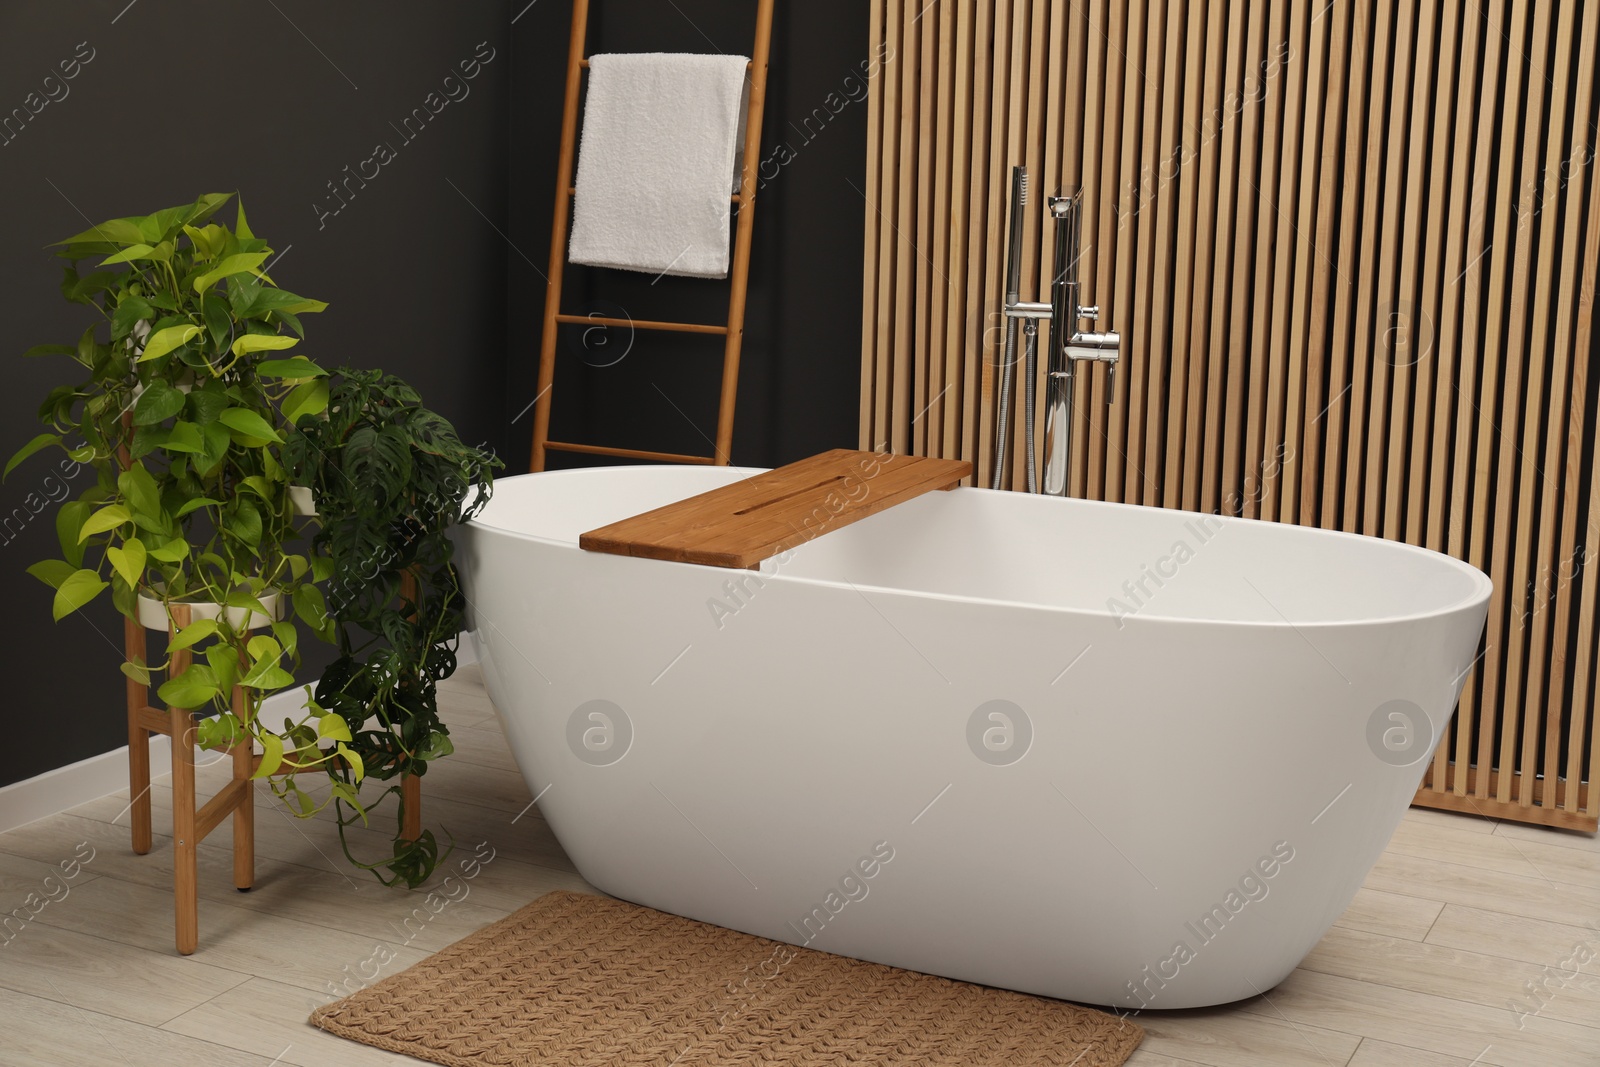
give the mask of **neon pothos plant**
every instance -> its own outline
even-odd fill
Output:
[[[327,577],[327,562],[291,549],[297,535],[282,452],[289,423],[324,410],[328,394],[325,373],[304,357],[283,355],[304,337],[299,316],[325,309],[325,303],[278,289],[264,270],[273,250],[251,231],[241,204],[232,228],[209,221],[232,194],[213,194],[147,216],[112,219],[58,243],[65,266],[61,293],[95,314],[74,345],[37,345],[26,356],[63,356],[77,364],[76,379],[53,388],[39,410],[47,429],[10,458],[5,475],[34,452],[58,446],[96,471],[95,483],[55,515],[62,557],[39,562],[28,570],[54,589],[54,619],[83,608],[107,590],[121,613],[136,619],[141,596],[171,605],[204,601],[238,611],[191,622],[174,634],[165,663],[125,662],[122,670],[148,685],[160,676],[159,696],[171,705],[212,713],[198,728],[202,746],[224,747],[252,738],[263,750],[257,777],[339,763],[333,795],[353,800],[363,770],[346,720],[312,703],[298,723],[286,720],[281,731],[259,717],[263,699],[291,685],[300,659],[296,627],[263,603],[274,595],[315,631],[332,633],[315,580]],[[318,808],[290,775],[272,779],[273,787],[301,815]],[[193,664],[173,675],[171,652],[192,649]],[[253,634],[242,628],[251,611],[276,620]],[[236,683],[248,696],[241,717],[229,705]]]
[[[345,829],[366,813],[350,796],[361,768],[369,779],[392,782],[369,808],[395,795],[401,826],[405,817],[401,775],[425,775],[429,762],[454,751],[447,728],[438,717],[436,685],[454,672],[464,601],[453,564],[449,528],[471,518],[488,500],[493,470],[502,465],[494,455],[463,443],[447,420],[423,406],[417,393],[401,379],[375,371],[338,370],[324,417],[299,416],[285,450],[285,462],[298,481],[312,486],[320,526],[313,545],[332,574],[326,601],[340,655],[324,672],[315,693],[317,703],[356,728],[347,746],[357,758],[329,772],[346,780],[334,796],[346,856],[388,884],[401,880],[414,887],[426,879],[439,859],[439,845],[431,829],[412,842],[397,833],[392,855],[364,863],[351,853]]]

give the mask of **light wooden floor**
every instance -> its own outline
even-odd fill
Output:
[[[495,856],[475,877],[450,884],[451,901],[433,914],[422,895],[386,890],[344,861],[330,820],[294,821],[267,803],[258,807],[257,889],[245,895],[232,890],[227,823],[201,847],[201,948],[189,959],[173,954],[171,902],[170,789],[154,787],[156,847],[144,858],[129,851],[125,797],[108,797],[0,836],[0,913],[22,905],[29,893],[58,897],[0,948],[0,1066],[99,1064],[162,1067],[345,1067],[414,1061],[336,1039],[305,1024],[310,1009],[380,973],[391,974],[553,888],[587,889],[540,818],[508,754],[474,667],[447,683],[443,698],[458,754],[433,766],[426,780],[425,818],[451,827],[459,846],[452,867],[485,841]],[[1495,1065],[1600,1066],[1600,844],[1592,837],[1413,809],[1347,914],[1292,976],[1268,995],[1222,1009],[1145,1014],[1146,1042],[1130,1062],[1137,1067],[1457,1067]],[[93,857],[67,886],[45,880],[57,865],[92,851]],[[388,834],[370,830],[358,835],[366,850],[387,848]],[[225,777],[221,767],[200,775],[203,790]]]

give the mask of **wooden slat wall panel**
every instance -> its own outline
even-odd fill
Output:
[[[1113,385],[1099,366],[1080,374],[1070,487],[1074,495],[1267,518],[1389,537],[1447,552],[1484,569],[1497,583],[1480,658],[1417,798],[1421,804],[1591,830],[1600,824],[1600,736],[1593,725],[1600,637],[1600,488],[1593,304],[1600,231],[1600,166],[1596,166],[1600,0],[871,0],[871,47],[886,58],[869,102],[860,445],[974,461],[976,484],[988,485],[993,463],[1008,168],[1030,167],[1023,296],[1041,298],[1054,236],[1044,224],[1044,199],[1071,185],[1085,190],[1084,294],[1126,345]],[[1027,453],[1018,433],[1007,451],[1005,485],[1023,487]],[[1027,385],[1018,380],[1013,422],[1021,431]]]

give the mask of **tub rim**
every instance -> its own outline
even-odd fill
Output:
[[[1278,527],[1300,532],[1289,535],[1378,542],[1390,549],[1420,557],[1436,565],[1441,561],[1471,579],[1474,588],[1461,600],[1432,610],[1355,619],[1295,622],[1267,603],[1280,617],[1276,620],[1253,620],[1198,618],[1161,613],[1143,609],[1123,620],[1125,626],[1139,624],[1193,626],[1218,626],[1272,630],[1331,630],[1436,619],[1484,606],[1493,592],[1493,582],[1485,572],[1467,562],[1426,547],[1358,533],[1267,520],[1119,502],[1069,497],[1076,505],[1113,509],[1168,512],[1182,516],[1218,518],[1226,523],[1243,523]],[[872,592],[968,604],[1022,609],[1113,621],[1117,616],[1105,610],[851,582],[845,579],[787,575],[780,570],[730,568],[593,551],[592,555],[629,559],[676,568],[755,575],[763,581],[777,581],[865,593]],[[495,480],[483,509],[464,525],[513,538],[584,552],[577,541],[526,532],[483,522],[483,513],[491,506],[498,483],[526,478],[556,478],[616,471],[695,471],[720,470],[752,476],[773,468],[687,464],[619,464],[605,466],[522,473]],[[1038,496],[972,486],[958,487],[986,494]]]

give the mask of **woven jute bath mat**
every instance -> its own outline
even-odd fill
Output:
[[[739,1067],[872,1064],[876,1065],[1116,1067],[1127,1060],[1143,1036],[1133,1022],[1069,1004],[872,964],[774,942],[591,894],[553,892],[406,970],[313,1012],[311,1023],[339,1036],[449,1067],[500,1065]]]

